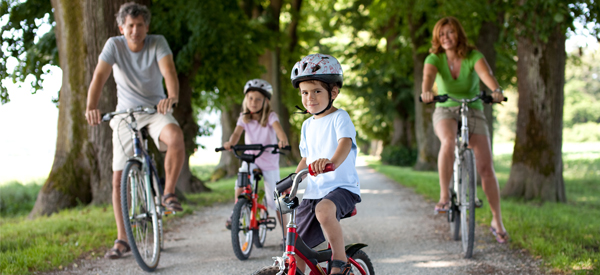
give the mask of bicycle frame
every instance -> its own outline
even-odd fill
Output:
[[[252,212],[249,229],[258,229],[259,225],[259,221],[257,220],[256,215],[259,209],[263,210],[268,212],[267,207],[259,202],[258,197],[258,187],[260,179],[260,175],[254,173],[254,179],[253,183],[249,186],[244,187],[244,189],[240,197],[245,197],[249,199],[252,203],[251,214]],[[248,165],[248,178],[251,175],[250,170],[250,165]]]
[[[127,160],[134,160],[142,164],[142,169],[145,173],[145,180],[144,189],[148,196],[146,197],[147,205],[151,206],[149,210],[152,214],[157,210],[156,205],[160,205],[160,201],[161,193],[160,186],[151,176],[156,175],[158,179],[158,174],[151,158],[146,149],[148,141],[142,137],[140,132],[137,128],[137,123],[132,111],[127,113],[131,119],[131,123],[128,123],[127,127],[131,130],[133,143],[134,155]],[[138,200],[136,192],[132,192],[131,195],[132,205],[136,205],[137,200]],[[131,190],[135,190],[136,185],[140,183],[132,181],[131,184]],[[134,217],[130,215],[131,220],[147,217]],[[157,215],[162,216],[163,212],[159,210]],[[154,197],[158,201],[153,201]],[[142,145],[142,141],[144,141],[143,147]],[[152,196],[153,193],[156,196]]]

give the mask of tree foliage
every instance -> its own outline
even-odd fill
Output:
[[[58,65],[58,54],[55,36],[53,28],[42,36],[37,35],[39,29],[42,24],[49,24],[53,26],[54,20],[50,1],[42,0],[30,0],[23,2],[15,0],[2,0],[0,3],[0,17],[2,21],[6,20],[6,24],[0,28],[0,81],[8,78],[12,79],[13,83],[25,83],[27,76],[33,76],[33,80],[31,81],[32,93],[41,88],[42,80],[41,76],[50,70],[43,71],[44,65]],[[0,103],[3,104],[9,102],[9,96],[7,88],[3,85],[0,86]],[[11,60],[16,62],[16,66],[12,72],[7,71]]]

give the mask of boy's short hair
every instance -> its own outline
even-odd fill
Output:
[[[306,80],[301,82],[309,82],[313,84],[318,84],[325,89],[330,92],[334,89],[332,88],[338,87],[338,89],[340,89],[337,84],[338,83],[328,83],[320,80],[314,79],[310,80]]]

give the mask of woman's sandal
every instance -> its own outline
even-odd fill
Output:
[[[493,226],[490,226],[490,230],[491,232],[495,237],[498,243],[502,244],[506,243],[509,239],[508,233],[506,231],[502,233],[498,233],[496,230]]]
[[[338,260],[332,260],[330,263],[330,269],[336,267],[341,269],[341,271],[337,273],[330,273],[330,275],[347,275],[352,274],[352,268],[350,263]]]
[[[183,211],[183,209],[175,194],[173,193],[168,193],[167,195],[166,193],[162,199],[162,204],[169,210],[177,212]],[[166,200],[171,199],[168,201]]]
[[[450,202],[438,202],[435,207],[434,210],[435,214],[446,213],[449,209]]]
[[[131,249],[127,242],[118,239],[116,240],[115,240],[114,244],[120,244],[126,248],[122,251],[120,250],[116,247],[111,248],[104,256],[105,258],[110,259],[117,259],[122,257],[124,253],[131,251]]]

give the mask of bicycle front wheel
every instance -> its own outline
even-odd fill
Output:
[[[240,198],[235,205],[232,215],[231,240],[234,253],[239,260],[246,260],[250,255],[252,248],[254,232],[250,228],[251,217],[252,213],[251,209],[252,205],[246,198]]]
[[[475,161],[472,149],[467,149],[462,153],[461,174],[461,190],[462,194],[460,200],[460,208],[461,230],[463,250],[465,254],[465,258],[471,258],[473,253],[475,226],[475,198],[476,194]]]
[[[158,264],[160,256],[159,225],[159,220],[152,194],[146,193],[146,177],[141,165],[138,161],[128,161],[123,172],[121,183],[121,205],[124,224],[128,240],[133,254],[139,266],[144,270],[150,272],[155,270]]]
[[[254,229],[253,232],[254,245],[258,248],[262,248],[263,247],[266,240],[267,231],[267,227],[266,223],[264,223],[265,220],[266,221],[268,217],[268,212],[265,210],[258,208],[257,207],[256,219],[264,222],[260,224],[259,223],[258,229]],[[267,206],[266,201],[266,197],[264,197],[262,203],[263,205]]]

